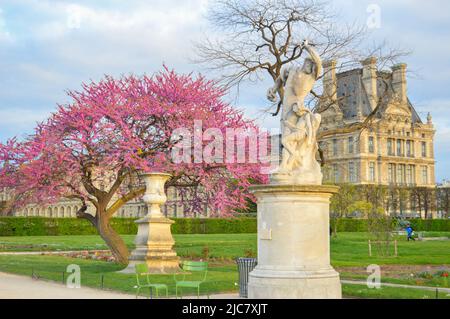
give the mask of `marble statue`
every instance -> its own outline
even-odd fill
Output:
[[[282,158],[279,168],[271,174],[271,178],[272,182],[283,184],[309,184],[320,185],[322,182],[322,175],[320,166],[316,159],[316,155],[318,148],[316,135],[321,122],[321,118],[320,114],[313,114],[304,104],[305,99],[312,89],[322,72],[322,62],[320,57],[312,46],[305,39],[302,46],[309,54],[301,67],[292,67],[283,70],[281,75],[276,81],[274,86],[268,90],[267,97],[271,101],[275,102],[277,98],[277,92],[284,91],[282,104],[281,125],[281,142],[283,147]]]
[[[312,89],[322,72],[322,63],[319,56],[311,45],[306,41],[301,45],[310,54],[301,67],[292,67],[283,71],[273,87],[268,92],[267,97],[275,102],[277,93],[282,93],[281,142],[283,146],[282,160],[278,169],[270,175],[271,183],[251,186],[250,190],[257,199],[258,241],[257,265],[249,274],[248,297],[252,299],[338,299],[342,297],[340,277],[330,264],[329,215],[330,197],[340,189],[336,186],[322,185],[322,175],[320,166],[316,159],[318,147],[317,134],[321,121],[321,116],[310,111],[304,104],[305,99]]]

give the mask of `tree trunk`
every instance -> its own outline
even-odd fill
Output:
[[[109,222],[109,218],[104,219],[106,218],[100,214],[96,216],[102,216],[97,220],[97,224],[96,226],[99,234],[108,246],[110,249],[117,262],[124,265],[128,264],[128,259],[130,254],[126,245],[124,241],[121,237],[111,226]]]
[[[332,234],[334,238],[337,238],[337,232],[338,222],[338,218],[335,218],[332,226]]]

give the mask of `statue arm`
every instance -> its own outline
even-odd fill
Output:
[[[289,69],[287,68],[285,68],[282,72],[280,76],[275,80],[275,83],[273,87],[268,90],[267,97],[270,101],[275,102],[277,98],[276,97],[276,93],[279,92],[286,82],[289,74]]]
[[[323,71],[322,59],[321,59],[319,55],[314,48],[307,44],[304,47],[307,51],[312,59],[316,65],[316,80],[319,78]]]

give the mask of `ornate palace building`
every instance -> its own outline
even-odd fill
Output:
[[[65,218],[72,217],[76,217],[76,213],[82,206],[80,201],[74,200],[62,199],[56,203],[48,205],[31,204],[26,207],[16,211],[12,211],[14,216],[29,216],[52,217]],[[169,188],[168,193],[168,202],[161,208],[164,215],[168,217],[185,217],[184,203],[179,198],[175,188]],[[138,200],[134,200],[125,205],[116,213],[115,217],[125,218],[134,217],[134,218],[143,217],[147,214],[147,208],[144,202]],[[7,209],[7,202],[12,199],[8,194],[7,190],[0,191],[0,214],[2,209]],[[88,209],[88,213],[95,214],[94,206],[89,205]],[[205,213],[201,217],[208,217],[209,213],[209,209],[205,209]]]
[[[399,64],[393,67],[391,72],[377,71],[375,58],[368,58],[362,62],[362,68],[336,74],[336,61],[325,62],[323,83],[324,95],[330,97],[328,104],[323,106],[321,132],[337,129],[339,133],[326,136],[320,141],[325,160],[324,179],[330,182],[340,183],[365,184],[435,188],[435,165],[433,145],[435,131],[430,114],[424,123],[415,110],[407,95],[406,64]],[[366,129],[345,130],[356,125],[367,122]],[[365,121],[371,113],[376,113],[371,122]],[[410,206],[409,213],[415,213]]]

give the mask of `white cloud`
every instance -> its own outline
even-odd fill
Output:
[[[92,74],[114,73],[116,69],[120,72],[129,71],[136,71],[136,67],[144,65],[148,66],[152,64],[160,67],[163,62],[173,65],[186,65],[192,41],[201,36],[204,21],[203,17],[207,6],[207,1],[203,0],[157,2],[156,3],[138,2],[121,10],[115,7],[95,7],[92,3],[84,4],[55,3],[46,1],[33,2],[31,9],[44,15],[46,19],[37,23],[30,29],[32,41],[36,41],[47,54],[53,56],[56,60],[69,65],[76,65],[80,71],[86,70]],[[141,73],[146,70],[140,69]]]
[[[11,34],[7,29],[6,21],[5,20],[3,16],[3,11],[0,7],[0,43],[12,43],[14,39],[13,38]]]
[[[36,126],[36,123],[41,122],[47,118],[53,110],[48,110],[44,108],[38,110],[34,108],[24,108],[20,107],[14,108],[10,108],[0,107],[0,126],[2,129],[2,133],[7,135],[2,137],[1,141],[6,140],[7,137],[18,136],[23,136],[27,133],[31,133],[33,128]]]
[[[38,82],[51,83],[60,83],[66,80],[65,76],[59,72],[48,69],[36,64],[24,63],[18,63],[17,68],[20,72],[24,72],[28,77],[34,79],[32,80]]]
[[[450,118],[448,114],[450,109],[450,99],[434,99],[426,101],[422,101],[416,104],[417,111],[421,113],[423,119],[425,114],[429,112],[431,113],[436,131],[434,142],[436,165],[436,171],[437,181],[441,181],[443,179],[450,179]]]

